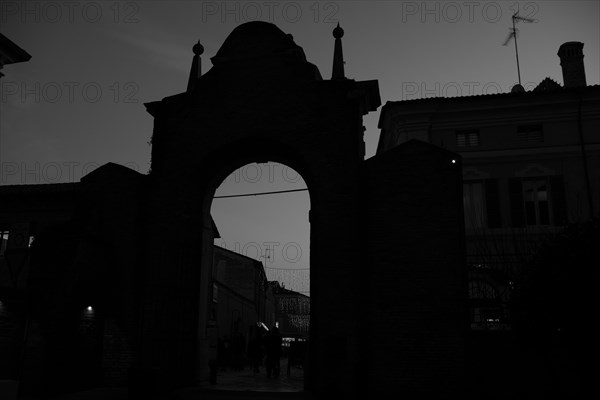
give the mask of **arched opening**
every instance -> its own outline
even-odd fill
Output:
[[[210,267],[206,307],[206,319],[210,376],[209,381],[216,389],[270,392],[292,392],[304,390],[308,363],[311,312],[310,281],[310,228],[309,215],[311,200],[306,180],[289,164],[289,159],[256,163],[242,156],[238,161],[223,163],[214,173],[205,196],[204,210],[208,210],[213,233],[212,256],[204,259],[202,268]],[[282,159],[276,156],[268,159]]]

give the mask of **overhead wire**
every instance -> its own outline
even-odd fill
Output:
[[[300,189],[295,189],[278,191],[264,192],[254,193],[240,194],[228,195],[214,196],[213,198],[224,198],[245,197],[252,196],[267,195],[285,193],[295,192],[306,191],[309,189],[307,188],[304,188]]]

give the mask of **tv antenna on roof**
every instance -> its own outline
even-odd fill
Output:
[[[520,68],[519,64],[518,49],[517,39],[518,31],[516,28],[516,22],[525,22],[530,23],[538,21],[531,18],[522,17],[518,15],[518,11],[512,15],[512,23],[513,27],[509,28],[510,32],[503,44],[505,47],[510,41],[513,37],[515,41],[515,48],[517,65],[519,86],[521,84]]]
[[[265,263],[267,260],[271,261],[271,256],[269,251],[270,249],[268,246],[265,250],[265,255],[261,255],[260,258],[265,258]]]

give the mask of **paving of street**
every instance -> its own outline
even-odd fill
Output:
[[[304,372],[301,368],[293,367],[290,370],[290,376],[287,376],[287,362],[282,360],[282,366],[281,375],[277,378],[267,378],[263,367],[259,373],[255,373],[248,367],[241,371],[219,371],[217,378],[217,384],[193,388],[182,389],[178,394],[181,400],[196,399],[240,399],[244,398],[257,399],[277,399],[281,398],[290,399],[311,399],[310,394],[303,391],[304,381]]]
[[[304,380],[304,374],[302,369],[297,367],[291,367],[289,377],[287,374],[287,361],[283,360],[281,375],[277,378],[267,378],[264,367],[260,368],[260,372],[255,373],[249,366],[240,371],[230,370],[220,371],[217,375],[217,384],[206,386],[213,390],[259,391],[262,392],[299,392],[303,390]]]
[[[220,400],[249,398],[257,400],[264,399],[312,399],[311,395],[303,391],[304,385],[304,372],[302,368],[294,366],[290,368],[290,376],[287,375],[287,360],[283,359],[281,363],[281,375],[277,378],[267,378],[264,367],[256,374],[249,366],[240,371],[230,370],[220,370],[217,375],[217,383],[180,389],[173,395],[169,396],[167,400],[175,400],[216,399]],[[83,392],[67,394],[51,398],[51,400],[128,400],[128,391],[124,388],[97,388]]]

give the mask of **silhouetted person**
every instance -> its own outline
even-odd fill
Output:
[[[228,335],[225,335],[222,341],[222,355],[221,359],[222,365],[221,369],[224,370],[230,367],[231,367],[232,363],[231,346],[231,342]]]
[[[304,367],[304,361],[306,345],[306,341],[300,341],[296,340],[290,343],[288,350],[287,375],[290,376],[291,372],[291,366],[299,366]]]
[[[272,375],[275,379],[279,376],[280,370],[280,362],[282,341],[282,337],[277,327],[273,327],[265,336],[265,346],[266,358],[265,363],[267,375],[269,379]]]

